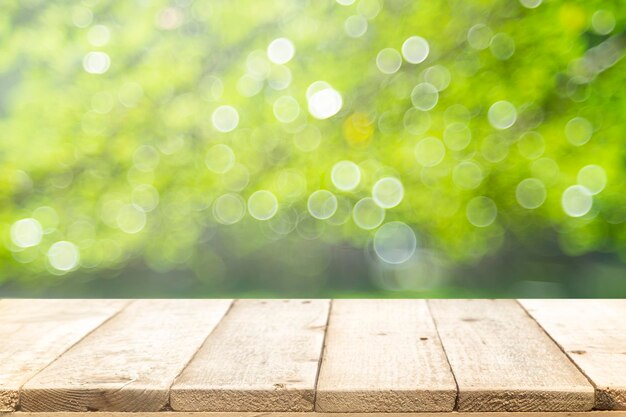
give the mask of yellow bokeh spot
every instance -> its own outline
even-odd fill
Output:
[[[583,9],[579,6],[571,3],[568,3],[561,6],[559,12],[559,17],[561,24],[567,31],[574,32],[580,32],[586,27],[587,23],[587,17]]]
[[[374,129],[373,123],[366,114],[358,112],[348,117],[344,122],[343,127],[344,136],[349,145],[356,148],[364,148],[369,145]]]

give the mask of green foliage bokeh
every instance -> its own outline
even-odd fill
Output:
[[[407,223],[417,236],[418,247],[437,254],[453,264],[465,264],[497,253],[510,236],[529,246],[541,246],[547,236],[556,236],[559,248],[566,257],[605,252],[626,259],[626,65],[624,59],[626,10],[618,2],[537,0],[423,1],[398,0],[314,1],[133,1],[85,0],[81,2],[3,0],[0,13],[0,279],[28,279],[42,275],[119,268],[137,259],[158,272],[196,264],[217,232],[228,237],[224,250],[236,255],[249,252],[275,239],[319,239],[329,242],[347,241],[360,248],[369,245],[377,229],[365,230],[354,222],[350,212],[358,201],[371,196],[373,184],[385,177],[399,178],[405,191],[401,204],[385,210],[385,221]],[[221,225],[215,202],[226,193],[245,205],[257,190],[267,190],[277,198],[278,210],[270,220],[255,220],[247,213],[231,225]],[[399,69],[385,74],[376,63],[379,52],[391,47],[400,55],[404,41],[416,35],[429,41],[429,57],[414,65],[403,58]],[[340,111],[319,121],[307,110],[307,88],[318,80],[326,82],[343,97]],[[338,199],[338,211],[328,221],[312,218],[307,208],[307,198],[318,189],[330,190]],[[344,159],[358,164],[362,178],[355,190],[339,191],[330,176],[334,165]],[[19,219],[35,219],[44,233],[37,244],[19,246],[10,232]],[[57,242],[71,242],[81,259],[67,271],[50,264],[50,248]],[[276,38],[288,38],[296,48],[293,58],[284,64],[271,63],[265,51]],[[419,162],[419,143],[434,136],[445,146],[445,156],[433,166]],[[489,119],[489,109],[500,100],[512,104],[517,114],[513,125],[498,129]],[[215,144],[225,144],[233,153],[235,163],[222,174],[206,168]],[[416,85],[427,82],[440,88],[434,108],[417,109],[411,94]],[[216,129],[212,115],[220,105],[235,107],[239,118],[236,128],[225,133]],[[277,120],[273,103],[286,95],[296,100],[297,117],[287,123]],[[593,205],[579,216],[567,208],[586,202],[565,200],[565,191],[575,186]],[[530,178],[545,189],[545,199],[527,190],[535,208],[523,207],[524,190],[519,184]],[[88,53],[104,52],[111,62],[103,73],[89,73]],[[496,218],[470,222],[475,206],[480,218],[485,200]],[[466,146],[453,144],[455,131],[472,135]],[[348,22],[367,26],[363,34],[347,33]],[[585,123],[568,125],[573,119],[587,121],[593,132],[585,139]],[[581,170],[591,165],[596,177],[587,180]]]

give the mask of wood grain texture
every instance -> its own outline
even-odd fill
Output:
[[[8,299],[0,301],[0,411],[13,411],[18,404],[19,390],[29,379],[77,342],[123,308],[128,302],[116,300],[50,300]]]
[[[514,300],[430,300],[429,305],[458,386],[458,411],[589,411],[594,405],[594,391],[591,385],[557,346]]]
[[[317,386],[316,411],[331,412],[390,412],[453,411],[456,397],[456,386],[425,300],[335,300],[332,305],[323,358]]]
[[[191,362],[172,387],[170,401],[172,408],[177,411],[311,411],[313,407],[315,384],[322,347],[330,302],[325,300],[239,300],[205,343]]]
[[[626,411],[598,411],[576,412],[518,412],[513,414],[506,412],[483,412],[479,413],[465,412],[439,413],[337,413],[301,412],[269,412],[265,413],[251,412],[179,412],[163,411],[161,412],[140,412],[131,414],[120,412],[96,412],[88,413],[89,417],[202,417],[447,417],[566,417],[626,417]],[[28,412],[0,413],[0,417],[77,417],[77,413],[67,412],[30,413]]]
[[[529,313],[567,354],[585,375],[591,380],[596,390],[596,409],[626,409],[626,300],[518,300]]]
[[[92,333],[24,385],[21,396],[21,406],[24,411],[158,411],[167,404],[169,388],[174,379],[178,375],[229,308],[231,300],[139,300],[133,302],[119,314]]]

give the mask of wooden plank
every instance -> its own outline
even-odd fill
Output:
[[[172,387],[170,401],[172,409],[178,411],[309,411],[313,409],[315,384],[330,304],[329,300],[238,300],[227,316],[219,325]]]
[[[9,299],[0,301],[0,411],[13,411],[18,404],[19,390],[29,379],[77,342],[127,305],[127,301],[111,300],[49,300]]]
[[[138,300],[131,304],[119,314],[92,333],[24,385],[21,396],[21,406],[24,411],[158,411],[167,404],[169,388],[174,378],[178,375],[229,308],[231,300]]]
[[[456,386],[425,300],[335,300],[332,305],[323,358],[317,386],[316,411],[331,412],[394,412],[453,411],[456,397]]]
[[[429,305],[458,386],[458,411],[581,411],[590,410],[594,403],[593,387],[556,345],[514,300],[430,300]]]
[[[596,409],[626,409],[626,300],[621,300],[519,300],[529,313],[567,354],[583,373],[591,380],[596,390]]]
[[[263,413],[262,417],[447,417],[562,417],[626,417],[626,411],[588,411],[586,412],[519,412],[514,414],[506,412],[488,412],[480,413],[464,412],[442,413],[338,413],[298,412],[273,412]],[[255,412],[179,412],[164,411],[160,412],[145,412],[133,413],[131,417],[260,417],[259,413]],[[17,412],[13,413],[0,413],[0,417],[77,417],[76,413],[68,412],[48,412],[42,413]],[[116,412],[91,412],[88,417],[128,417],[128,413]]]

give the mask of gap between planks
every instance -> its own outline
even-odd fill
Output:
[[[43,412],[54,411],[161,411],[168,401],[171,383],[221,319],[230,305],[231,300],[191,300],[184,302],[173,300],[137,300],[129,305],[113,318],[99,327],[23,385],[20,395],[20,406],[23,411]]]
[[[218,325],[170,388],[170,405],[173,410],[180,411],[297,411],[303,412],[313,410],[315,387],[328,318],[330,300],[238,300]]]
[[[439,412],[452,411],[455,403],[456,391],[454,380],[426,304],[425,300],[381,300],[373,299],[363,300],[352,299],[334,301],[326,338],[327,344],[322,360],[317,388],[316,412]]]
[[[199,415],[216,416],[220,415],[229,416],[245,415],[254,416],[258,416],[260,413],[242,411],[234,412],[222,412],[225,410],[205,411],[204,410],[198,414],[188,414],[193,415],[201,416]],[[322,340],[322,346],[324,346],[324,352],[326,351],[325,346],[328,342],[328,334],[329,328],[332,326],[331,317],[334,300],[329,303],[329,313],[324,324],[324,328]],[[317,388],[323,363],[323,356],[317,363],[317,368],[314,374],[313,391],[313,403],[316,403],[318,392]],[[305,414],[316,415],[323,415],[329,413],[319,412],[320,411],[314,413],[303,410],[298,410],[304,412],[294,413],[289,413],[284,411],[272,411],[263,415],[274,415],[278,416],[299,415]],[[568,412],[546,413],[525,413],[517,412],[514,414],[520,416],[525,414],[533,416],[548,415],[561,415],[565,416],[569,415],[571,416],[581,414],[579,413]],[[194,360],[199,351],[199,348],[192,356],[187,363],[185,363],[177,376],[178,378],[185,371]],[[94,328],[83,337],[84,338],[97,330],[110,320],[118,315],[120,311],[117,312],[100,324],[100,326]],[[545,325],[539,322],[538,325],[544,332],[554,340],[554,335],[550,335]],[[345,410],[350,412],[344,415],[361,415],[357,413],[355,414],[354,411],[361,411],[359,410]],[[385,416],[389,417],[395,410],[390,410],[385,412]],[[569,354],[563,356],[565,356],[572,361],[571,352],[567,352],[567,349],[563,349]],[[458,385],[455,390],[457,399],[458,399],[460,392]],[[24,412],[20,412],[14,415],[25,416],[30,414]],[[185,413],[178,411],[173,414],[177,416],[185,415]],[[44,413],[40,413],[35,414],[39,416],[48,414],[53,415],[55,414],[48,412]],[[52,362],[44,366],[44,369],[54,363],[57,358],[54,358]],[[407,414],[415,414],[414,410],[408,410],[410,412],[401,414],[404,416]],[[453,413],[452,415],[471,415],[466,413]],[[496,413],[480,413],[480,415],[490,415],[488,414],[499,415]],[[99,300],[83,300],[83,302],[96,302]],[[590,412],[586,411],[580,415],[590,415]],[[427,413],[419,413],[418,416],[427,416]],[[83,342],[81,339],[73,345],[77,345]],[[168,411],[161,411],[158,415],[163,415]],[[531,315],[533,314],[528,313],[532,320],[536,318]],[[107,415],[106,413],[98,412],[96,413],[101,415]],[[601,415],[609,415],[607,412],[601,412]],[[30,300],[33,302],[40,302],[43,300]],[[167,391],[171,394],[171,387],[168,387]],[[333,416],[344,413],[332,413]],[[170,406],[170,401],[167,401],[166,406]],[[97,414],[90,411],[91,416]],[[436,334],[437,339],[440,339],[440,335]],[[520,309],[527,310],[527,309],[520,306]],[[61,352],[60,356],[62,357],[65,353]],[[374,415],[377,413],[370,413],[369,416]],[[389,300],[386,301],[393,303],[395,301]],[[557,344],[560,344],[559,340],[556,340]],[[449,359],[446,354],[446,360],[449,361]],[[455,379],[457,374],[453,372]],[[502,415],[510,415],[509,413],[505,413]],[[622,415],[612,413],[610,415]],[[579,302],[584,302],[586,301],[576,300]],[[137,410],[144,413],[144,410]],[[211,336],[210,335],[207,335],[207,339]],[[383,411],[381,410],[371,410],[374,411]],[[64,415],[61,412],[59,416]],[[228,317],[227,313],[224,317]],[[145,414],[150,416],[150,413]],[[437,334],[439,331],[437,327]],[[137,416],[141,414],[134,414]],[[538,321],[534,320],[537,324]],[[587,375],[584,371],[583,374]],[[178,300],[181,302],[184,300]],[[384,301],[383,299],[378,301]],[[593,380],[590,377],[589,380]],[[236,411],[235,409],[230,411]],[[3,415],[1,411],[0,415]]]
[[[0,313],[9,316],[0,322],[0,338],[2,342],[0,355],[0,412],[12,411],[19,407],[22,389],[25,384],[61,357],[66,351],[80,343],[87,336],[121,312],[130,302],[125,300],[90,300],[54,299],[50,300],[18,299],[0,300]]]
[[[584,411],[592,410],[594,403],[594,388],[538,324],[513,300],[429,300],[429,306],[458,386],[458,411],[474,412],[501,411],[511,412]]]
[[[598,404],[598,389],[595,382],[588,376],[574,360],[568,352],[555,340],[553,335],[548,332],[537,319],[537,318],[533,316],[529,310],[529,305],[525,306],[522,300],[517,299],[516,301],[520,306],[526,313],[546,334],[559,348],[563,353],[578,370],[581,374],[585,376],[590,384],[593,386],[595,395],[594,402],[594,408],[597,408]]]
[[[626,332],[623,325],[626,314],[626,300],[621,299],[587,300],[555,299],[522,299],[517,301],[559,347],[594,387],[596,396],[595,405],[596,409],[626,410]]]

